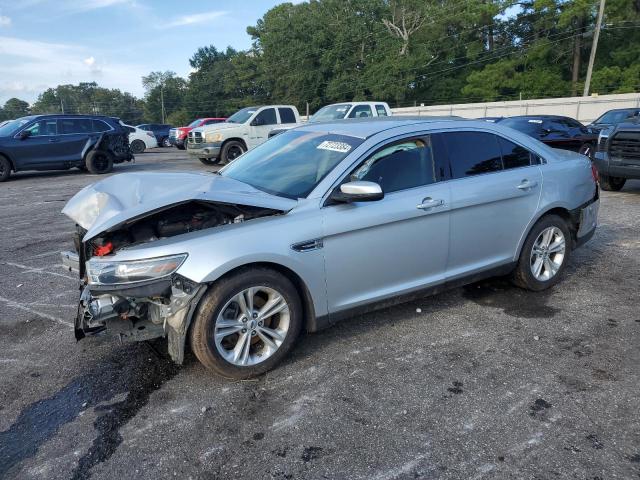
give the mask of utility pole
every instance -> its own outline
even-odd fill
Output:
[[[589,96],[590,85],[593,68],[601,26],[604,12],[605,4],[605,0],[600,0],[600,4],[599,9],[596,26],[594,34],[592,47],[591,49],[587,73],[585,83],[583,95],[585,97]]]
[[[163,92],[163,83],[160,84],[161,92],[161,110],[162,124],[166,123],[165,122],[165,110]]]
[[[61,113],[63,114],[65,113],[64,109],[64,105],[61,97],[60,99],[60,103]]]

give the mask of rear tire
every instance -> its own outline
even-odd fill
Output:
[[[222,164],[227,164],[247,151],[247,149],[243,143],[238,141],[230,141],[225,143],[222,149],[220,156]]]
[[[144,152],[146,148],[146,147],[145,143],[141,140],[137,139],[130,143],[130,148],[133,154],[140,154]]]
[[[9,178],[11,174],[12,168],[11,162],[5,157],[0,155],[0,182],[4,182],[5,181]]]
[[[595,158],[594,157],[595,149],[593,144],[589,143],[584,143],[580,148],[578,152],[579,153],[586,156],[591,159]]]
[[[599,182],[602,189],[606,191],[620,191],[624,186],[626,182],[626,179],[621,177],[615,177],[599,174]]]
[[[207,368],[227,378],[244,379],[260,375],[274,368],[292,349],[300,333],[303,321],[303,310],[298,293],[291,281],[281,274],[268,268],[257,267],[242,270],[214,284],[205,295],[198,306],[190,336],[191,347],[198,360]],[[264,312],[267,302],[272,302],[272,307],[265,310],[275,309],[276,314],[260,316],[257,312]]]
[[[514,284],[524,289],[532,291],[540,291],[550,288],[559,282],[568,262],[572,247],[572,240],[571,233],[566,221],[560,216],[551,214],[543,217],[532,228],[522,248],[517,266],[512,275],[512,280]]]
[[[113,157],[111,153],[103,151],[98,150],[94,150],[88,153],[85,161],[86,167],[89,172],[93,174],[105,174],[110,172],[113,168]]]
[[[204,164],[204,165],[211,166],[216,164],[219,162],[219,158],[207,159],[209,158],[199,158],[200,162]]]

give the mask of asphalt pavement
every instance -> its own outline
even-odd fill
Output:
[[[630,182],[621,193],[603,192],[598,232],[586,246],[574,252],[563,281],[549,292],[529,293],[513,287],[503,279],[493,279],[370,314],[350,318],[322,333],[303,336],[291,356],[277,369],[256,380],[234,382],[212,375],[189,354],[183,367],[169,361],[164,342],[128,343],[91,339],[75,342],[72,326],[78,295],[76,278],[61,268],[58,251],[72,248],[73,223],[59,213],[67,200],[81,188],[101,178],[77,171],[22,173],[0,187],[0,479],[49,479],[178,478],[191,479],[467,479],[496,478],[529,479],[640,479],[640,181]],[[136,163],[116,166],[114,173],[133,171],[211,170],[174,149],[158,149],[138,156]]]

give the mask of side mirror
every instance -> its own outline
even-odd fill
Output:
[[[24,130],[20,132],[19,137],[22,140],[24,140],[31,136],[31,131],[29,130]]]
[[[249,124],[252,126],[260,126],[264,125],[265,121],[261,118],[257,117]]]
[[[367,201],[376,201],[384,198],[384,193],[380,185],[374,182],[364,181],[351,181],[342,185],[331,194],[331,199],[337,202],[344,203]]]

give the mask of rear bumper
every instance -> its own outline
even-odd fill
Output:
[[[638,164],[622,163],[624,162],[616,159],[611,159],[607,152],[597,152],[593,160],[599,173],[604,175],[629,179],[640,179],[640,157],[638,160]]]
[[[598,186],[593,199],[576,209],[571,211],[571,215],[579,227],[575,234],[574,243],[574,248],[577,248],[583,245],[593,237],[597,227],[597,220],[600,203]]]
[[[198,158],[205,158],[209,159],[214,158],[218,158],[220,154],[221,148],[221,143],[203,143],[197,144],[187,143],[187,153],[191,156]]]

